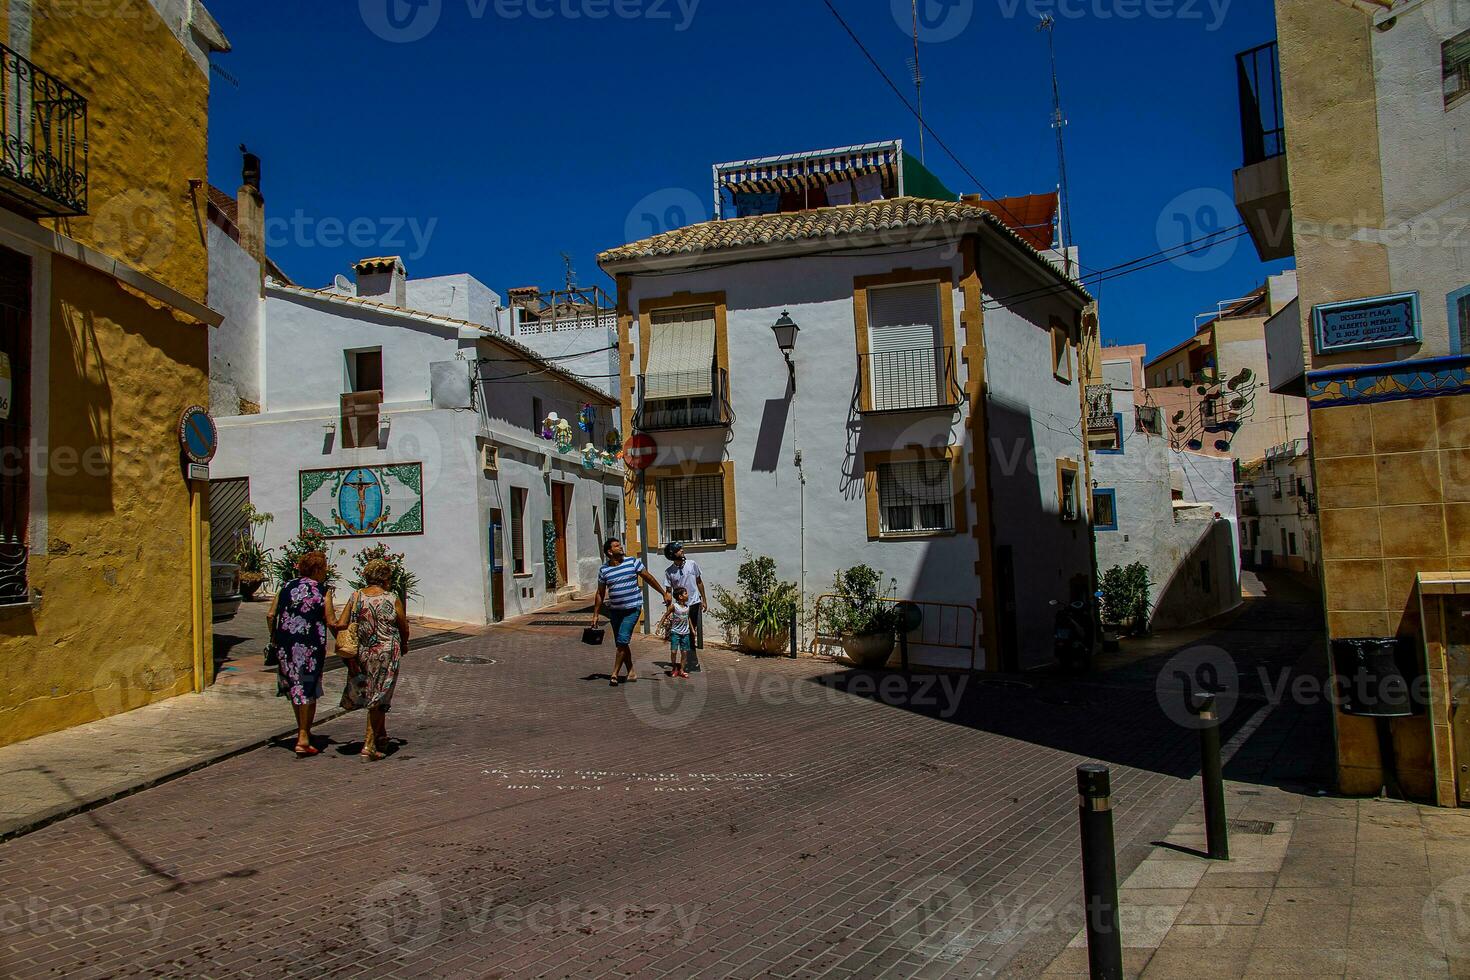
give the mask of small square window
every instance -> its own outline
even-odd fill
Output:
[[[1052,359],[1054,376],[1060,381],[1071,382],[1071,365],[1069,347],[1069,335],[1067,329],[1060,321],[1053,318],[1051,324]]]
[[[1075,521],[1079,519],[1079,475],[1076,463],[1069,460],[1057,460],[1058,479],[1059,515],[1063,521]]]
[[[879,531],[883,534],[932,533],[954,531],[953,490],[950,463],[947,459],[921,459],[908,461],[879,464],[877,478],[879,501]]]
[[[672,477],[657,480],[657,493],[660,535],[665,542],[674,541],[698,544],[724,544],[726,539],[724,480],[719,474],[706,476]]]

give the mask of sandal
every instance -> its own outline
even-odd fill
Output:
[[[381,752],[375,751],[365,751],[359,754],[364,762],[373,762],[381,760],[385,758],[384,753]]]
[[[615,687],[619,686],[619,679],[616,677],[610,677],[609,682],[610,686]]]
[[[635,683],[639,680],[636,674],[631,673],[624,678],[624,682],[629,683]]]
[[[297,746],[294,751],[297,758],[304,758],[321,754],[320,750],[309,745],[305,747]]]

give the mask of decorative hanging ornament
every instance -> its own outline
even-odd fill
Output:
[[[553,411],[548,414],[541,424],[542,428],[540,434],[543,439],[552,440],[556,438],[556,428],[561,421],[557,413]]]
[[[582,456],[582,465],[584,470],[591,471],[598,465],[599,459],[599,454],[594,444],[589,441],[581,450]]]
[[[604,441],[604,446],[608,452],[620,455],[620,451],[623,441],[619,431],[615,429],[611,429],[605,436]]]
[[[574,436],[571,424],[563,419],[556,422],[554,433],[556,445],[559,452],[570,452],[573,446]]]
[[[591,432],[595,425],[597,415],[595,406],[589,403],[582,405],[579,415],[578,426],[584,432]]]

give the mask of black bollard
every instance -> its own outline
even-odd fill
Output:
[[[1083,881],[1089,968],[1091,980],[1120,980],[1123,976],[1119,923],[1113,824],[1110,795],[1110,773],[1106,766],[1085,763],[1076,769],[1079,795],[1079,814],[1083,869]]]
[[[1229,852],[1221,756],[1220,723],[1215,708],[1215,694],[1203,694],[1194,699],[1193,708],[1200,720],[1201,764],[1208,856],[1215,860],[1229,860]]]
[[[795,660],[798,656],[798,634],[797,630],[798,620],[797,610],[793,608],[790,619],[789,634],[789,640],[790,646],[789,657]]]

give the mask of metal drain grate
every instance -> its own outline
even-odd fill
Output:
[[[1035,686],[1027,682],[1005,679],[983,679],[977,682],[981,687],[989,687],[1006,690],[1029,690]]]
[[[492,665],[499,662],[493,659],[475,656],[447,655],[440,658],[441,662],[463,665]]]
[[[588,624],[588,618],[581,618],[577,619],[537,619],[531,621],[527,624],[534,627],[547,626],[569,626],[586,627]]]
[[[1239,819],[1241,820],[1227,820],[1227,828],[1232,832],[1251,835],[1270,835],[1274,830],[1275,825],[1272,821]]]

